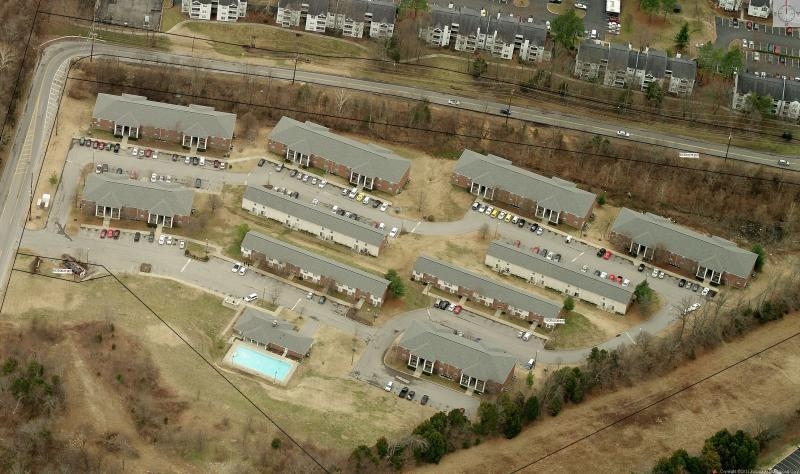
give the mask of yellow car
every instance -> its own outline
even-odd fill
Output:
[[[356,201],[359,202],[363,201],[364,195],[363,193],[359,193],[356,197]]]
[[[494,209],[491,214],[491,217],[496,217],[499,212],[499,209]]]
[[[505,218],[506,223],[507,222],[511,222],[511,221],[513,217],[513,215],[511,214],[507,214]]]

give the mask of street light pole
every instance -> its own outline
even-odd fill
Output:
[[[512,88],[509,93],[509,99],[507,111],[505,124],[507,125],[509,119],[511,114],[511,105],[513,93],[513,88]]]
[[[729,132],[729,138],[727,144],[725,158],[725,160],[723,161],[727,162],[728,156],[729,151],[732,138],[732,132]]]

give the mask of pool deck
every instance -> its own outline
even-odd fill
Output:
[[[256,376],[275,385],[285,387],[294,374],[299,364],[295,361],[290,359],[268,351],[264,349],[244,342],[240,340],[236,340],[223,358],[223,363],[231,367],[248,374]],[[271,358],[280,360],[290,365],[290,369],[283,380],[276,380],[274,377],[238,364],[233,360],[233,355],[239,347],[243,347],[247,349],[264,355]]]

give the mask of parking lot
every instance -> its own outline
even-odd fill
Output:
[[[100,0],[98,8],[97,17],[100,21],[120,25],[157,29],[160,25],[160,20],[162,9],[162,0]]]
[[[717,39],[715,44],[717,48],[727,49],[733,42],[740,47],[745,55],[745,64],[747,72],[763,72],[768,76],[786,76],[789,80],[800,76],[800,29],[796,28],[790,29],[758,24],[751,22],[751,29],[748,29],[748,22],[739,20],[735,23],[732,19],[717,17],[716,21]],[[747,41],[747,47],[744,48],[743,39]]]

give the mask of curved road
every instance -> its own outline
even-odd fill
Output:
[[[31,199],[31,190],[40,170],[70,61],[88,56],[90,45],[84,40],[67,39],[52,44],[43,50],[35,71],[25,110],[19,122],[10,158],[0,181],[0,194],[2,201],[0,220],[4,224],[0,230],[0,289],[4,298],[16,248],[21,237]],[[256,66],[217,60],[201,60],[176,54],[97,43],[93,47],[96,55],[110,55],[126,61],[157,61],[169,65],[209,67],[225,72],[236,73],[248,72],[276,78],[291,79],[293,71],[289,69]],[[296,80],[339,87],[346,83],[347,87],[364,91],[410,98],[425,97],[433,103],[446,105],[451,96],[414,88],[308,72],[297,71]],[[590,118],[583,118],[514,107],[514,118],[615,137],[618,126],[601,124]],[[725,146],[644,131],[630,130],[634,140],[719,156],[725,156]],[[436,234],[447,232],[452,234],[480,225],[475,216],[467,215],[466,222],[445,224],[422,223],[416,232]],[[729,158],[770,165],[775,163],[776,155],[731,148],[728,154]],[[459,97],[461,108],[496,113],[504,104]],[[575,362],[585,357],[586,350],[542,353],[541,360]],[[665,308],[662,313],[636,329],[656,333],[665,327],[672,319]],[[603,347],[611,348],[627,341],[618,337],[605,343]]]

